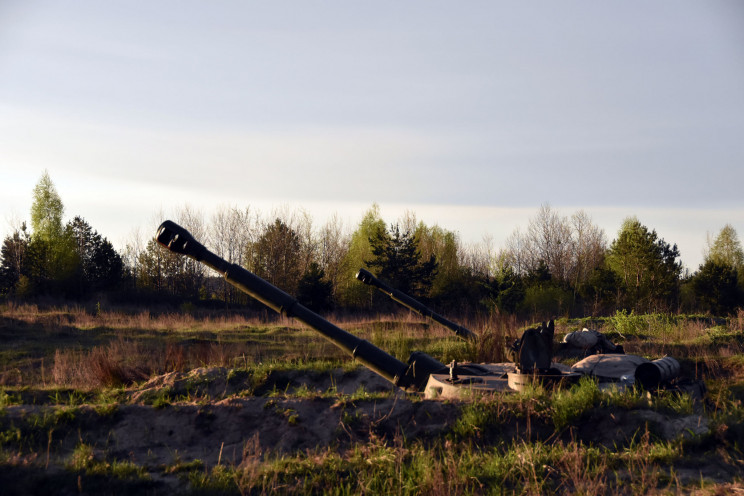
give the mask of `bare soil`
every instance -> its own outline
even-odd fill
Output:
[[[59,418],[47,438],[31,441],[26,453],[30,464],[45,464],[47,473],[61,473],[81,442],[93,447],[94,456],[109,460],[126,460],[149,471],[155,492],[183,490],[187,482],[172,467],[198,460],[205,469],[220,464],[237,466],[252,458],[332,450],[342,452],[374,438],[391,440],[401,436],[409,442],[417,440],[423,443],[446,436],[460,415],[463,401],[426,400],[400,392],[379,376],[365,369],[310,372],[287,371],[276,373],[268,381],[274,394],[268,394],[266,385],[249,396],[250,377],[231,376],[226,368],[200,368],[187,373],[175,372],[156,377],[139,386],[126,391],[127,400],[111,409],[93,405],[65,406],[44,404],[7,406],[0,422],[6,432],[9,427],[27,425],[30,419]],[[529,441],[556,439],[556,435],[610,448],[626,445],[638,439],[639,432],[648,429],[660,438],[669,440],[706,434],[710,428],[707,418],[700,414],[672,417],[650,410],[597,411],[570,432],[556,433],[551,424],[517,416],[507,417],[495,432],[484,432],[481,441],[487,445],[519,439]],[[694,482],[702,477],[723,483],[732,481],[736,476],[736,467],[717,460],[708,460],[677,468],[677,476]],[[303,395],[282,395],[282,391],[304,391]],[[360,393],[360,385],[367,394]]]

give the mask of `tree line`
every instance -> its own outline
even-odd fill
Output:
[[[411,211],[390,225],[381,218],[379,207],[373,204],[353,230],[347,229],[336,215],[317,229],[308,213],[284,211],[265,217],[250,208],[220,207],[206,223],[203,215],[186,206],[174,218],[219,256],[242,266],[298,298],[304,304],[315,311],[387,311],[395,305],[373,289],[354,279],[359,268],[366,268],[391,285],[440,311],[459,315],[482,313],[516,314],[525,317],[607,315],[619,310],[642,312],[701,312],[719,315],[730,314],[744,305],[744,254],[734,227],[727,225],[714,237],[708,239],[704,263],[692,275],[683,271],[678,248],[633,217],[626,218],[612,242],[583,210],[566,217],[544,204],[523,230],[516,229],[501,248],[496,250],[486,242],[479,245],[464,245],[455,232],[418,221]],[[238,308],[256,305],[248,297],[195,261],[169,253],[150,237],[146,243],[134,238],[120,253],[79,215],[64,224],[64,205],[46,171],[33,191],[30,230],[25,223],[4,239],[0,254],[0,295],[5,298],[28,299],[46,296],[82,300],[107,294],[109,299],[142,302],[188,302]]]

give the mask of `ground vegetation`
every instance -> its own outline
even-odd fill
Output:
[[[0,356],[0,478],[4,494],[70,493],[159,494],[365,493],[370,494],[723,494],[741,491],[744,382],[743,344],[744,312],[728,318],[618,312],[608,318],[558,319],[556,336],[591,325],[633,353],[654,357],[668,352],[679,359],[685,374],[704,380],[708,390],[704,401],[673,392],[601,391],[588,379],[556,392],[537,387],[517,393],[500,393],[454,401],[429,400],[401,393],[382,378],[360,366],[313,331],[280,316],[264,317],[222,310],[163,311],[84,307],[45,307],[7,304],[0,306],[0,335],[7,344]],[[451,333],[406,312],[380,319],[333,318],[343,327],[402,357],[418,348],[439,359],[479,360],[480,346],[454,338]],[[510,339],[526,322],[464,321],[486,343],[489,332]]]

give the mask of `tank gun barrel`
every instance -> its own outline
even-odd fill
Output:
[[[450,329],[458,336],[469,341],[474,341],[478,338],[472,331],[443,317],[413,298],[398,290],[391,287],[377,278],[372,273],[361,267],[355,277],[367,285],[373,286],[396,302],[425,317],[429,318]]]
[[[156,238],[157,242],[172,252],[188,256],[220,273],[225,280],[278,313],[294,318],[310,326],[347,353],[381,376],[403,389],[418,391],[423,390],[430,374],[446,368],[446,366],[428,355],[418,352],[413,353],[406,364],[370,343],[334,325],[298,302],[295,298],[240,266],[229,262],[210,251],[200,243],[185,229],[167,219],[158,229]]]

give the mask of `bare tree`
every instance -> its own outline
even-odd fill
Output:
[[[473,275],[477,277],[488,277],[490,273],[491,261],[491,251],[490,247],[481,243],[460,244],[458,250],[458,257],[460,265],[465,268]]]
[[[591,218],[583,211],[578,211],[569,218],[562,216],[545,203],[534,218],[530,220],[526,233],[522,233],[518,228],[507,238],[505,250],[501,257],[510,263],[516,273],[522,275],[535,271],[543,264],[548,268],[553,279],[561,283],[575,287],[586,280],[594,269],[601,264],[607,247],[606,237],[603,230],[591,222]]]
[[[182,291],[194,298],[199,297],[206,278],[206,270],[204,265],[188,257],[179,257],[180,263],[175,264],[178,266],[177,271],[175,286],[179,292]],[[187,204],[176,212],[176,222],[186,229],[197,239],[203,244],[207,245],[211,245],[209,233],[205,226],[204,217],[203,213]]]
[[[607,240],[604,231],[596,225],[592,223],[591,218],[585,211],[581,210],[571,216],[573,262],[570,272],[571,280],[575,288],[587,281],[593,270],[601,265],[604,259],[607,248]]]
[[[523,275],[527,273],[530,267],[531,255],[527,247],[527,240],[518,226],[506,240],[504,249],[500,256],[503,260],[509,263],[516,274]]]
[[[313,220],[310,214],[304,209],[298,209],[294,214],[291,220],[293,228],[300,238],[301,247],[300,262],[300,275],[304,274],[308,269],[311,263],[317,259],[317,253],[319,250],[319,242],[314,234],[313,225]]]
[[[571,257],[572,244],[570,226],[566,218],[561,216],[548,205],[544,204],[540,208],[536,216],[528,226],[526,243],[530,246],[529,252],[530,257],[529,264],[529,270],[536,270],[542,261],[548,268],[552,276],[557,280],[563,282],[567,281]]]
[[[416,215],[414,211],[406,209],[401,217],[399,218],[398,223],[402,232],[414,233],[417,229],[419,227],[419,223]]]
[[[327,280],[331,282],[332,286],[332,291],[335,299],[336,294],[342,275],[343,260],[349,248],[350,239],[350,235],[344,228],[343,223],[339,218],[337,214],[334,214],[323,226],[320,231],[319,238],[319,264],[326,276]]]
[[[210,226],[212,245],[218,255],[233,263],[242,266],[246,255],[247,247],[257,239],[259,222],[257,215],[248,207],[242,210],[236,206],[220,206],[211,218]],[[226,303],[235,303],[245,299],[241,292],[225,281],[222,286],[223,298]]]

